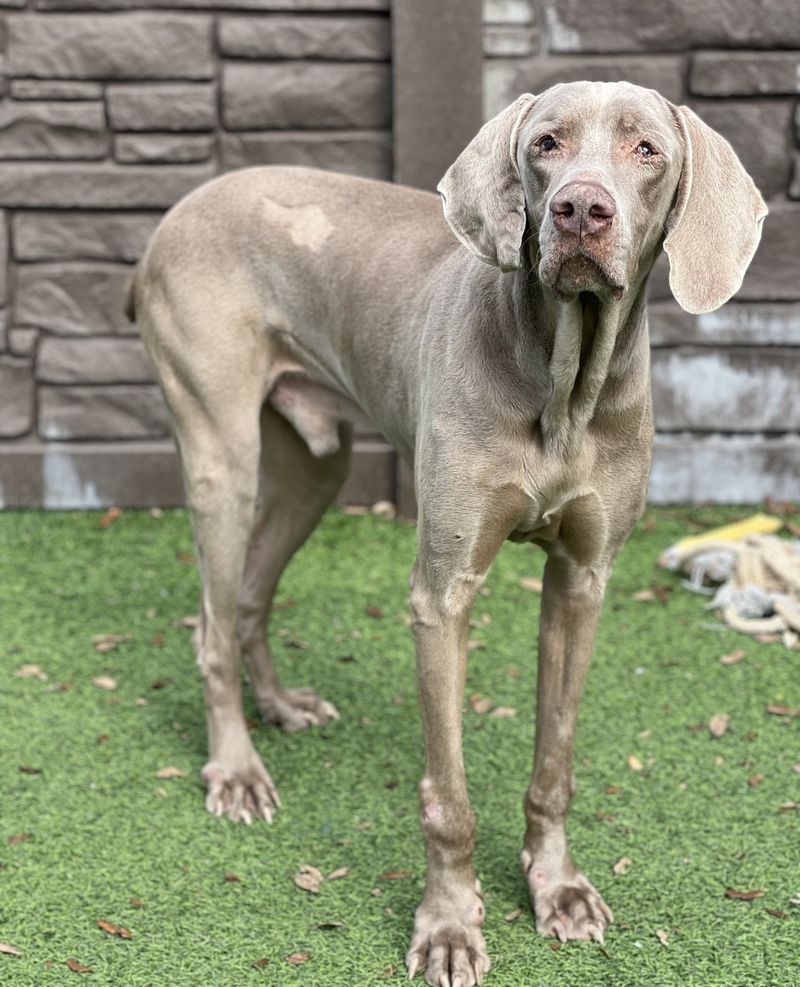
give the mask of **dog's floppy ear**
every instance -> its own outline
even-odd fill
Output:
[[[517,135],[523,121],[536,99],[532,94],[523,94],[513,103],[484,125],[447,171],[437,187],[442,196],[445,218],[459,241],[485,262],[508,272],[520,267],[520,253],[525,224],[525,202],[520,174],[516,163]]]
[[[728,142],[708,126],[688,107],[671,107],[684,145],[684,161],[675,203],[666,225],[668,233],[663,245],[670,261],[670,286],[673,294],[683,309],[693,314],[709,312],[719,307],[738,290],[760,240],[762,224],[768,210],[759,192]]]

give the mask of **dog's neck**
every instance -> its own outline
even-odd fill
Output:
[[[539,427],[544,447],[562,456],[575,454],[597,410],[606,383],[612,375],[618,381],[629,373],[633,351],[646,326],[644,299],[649,267],[620,300],[602,299],[587,292],[565,300],[559,298],[548,288],[540,283],[534,272],[519,271],[515,287],[516,309],[527,322],[536,313],[535,322],[537,333],[550,326],[549,339],[543,339],[552,387],[541,413]]]

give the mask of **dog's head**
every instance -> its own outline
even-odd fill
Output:
[[[603,298],[619,298],[645,278],[662,243],[670,261],[670,286],[681,307],[692,313],[711,311],[735,294],[759,242],[766,205],[728,142],[706,125],[688,107],[676,107],[654,91],[624,83],[581,83],[557,85],[538,96],[525,94],[487,123],[451,166],[438,186],[443,198],[446,219],[459,240],[485,262],[510,272],[521,265],[521,250],[526,249],[542,283],[562,298],[587,290]]]

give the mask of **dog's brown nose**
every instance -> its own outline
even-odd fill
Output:
[[[611,195],[602,187],[593,183],[575,182],[562,187],[552,198],[549,207],[556,228],[561,231],[583,236],[596,235],[610,227],[616,212],[616,205]]]

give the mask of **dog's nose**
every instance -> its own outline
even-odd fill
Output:
[[[610,227],[616,212],[616,205],[611,195],[600,186],[592,183],[574,182],[563,187],[552,197],[549,208],[556,228],[564,232],[582,235],[596,235]]]

